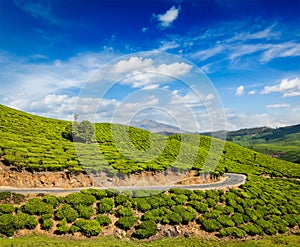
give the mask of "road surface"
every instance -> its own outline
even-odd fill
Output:
[[[131,186],[113,187],[109,187],[116,189],[120,191],[125,190],[154,190],[163,191],[168,190],[171,188],[178,188],[196,190],[220,189],[235,187],[245,183],[246,181],[246,176],[241,174],[225,173],[222,181],[211,183],[202,184],[184,185],[172,185],[150,186]],[[14,193],[29,194],[36,194],[40,193],[47,194],[62,194],[60,193],[66,194],[70,193],[77,192],[84,189],[89,189],[87,188],[74,188],[70,189],[58,188],[27,188],[7,187],[0,187],[0,192],[9,191]],[[91,187],[97,189],[105,189],[107,188],[101,187]]]

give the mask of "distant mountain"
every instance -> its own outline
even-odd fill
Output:
[[[277,128],[261,127],[245,129],[234,131],[226,131],[200,133],[204,135],[213,136],[219,138],[224,138],[224,134],[226,134],[226,140],[236,143],[240,145],[263,153],[271,156],[292,162],[296,163],[300,163],[300,124],[296,125]]]
[[[152,120],[146,119],[145,120],[139,121],[132,121],[130,122],[130,126],[131,126],[149,131],[155,133],[157,133],[169,136],[169,135],[181,133],[189,133],[185,131],[184,131],[177,127],[172,125],[170,125]]]

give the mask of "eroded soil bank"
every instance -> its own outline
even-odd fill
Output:
[[[24,187],[29,188],[75,188],[96,186],[98,187],[121,186],[144,186],[167,185],[182,184],[180,185],[196,184],[209,183],[219,181],[219,179],[215,178],[208,174],[199,176],[196,171],[190,171],[184,174],[170,171],[166,172],[143,172],[138,174],[124,175],[111,177],[104,173],[97,175],[82,173],[73,173],[66,170],[59,172],[39,172],[17,171],[14,167],[6,166],[0,162],[0,186],[6,186],[24,188]]]

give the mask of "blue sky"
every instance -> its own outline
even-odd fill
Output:
[[[286,1],[276,0],[245,1],[229,0],[152,1],[116,0],[109,1],[53,0],[1,0],[0,5],[0,103],[12,107],[39,115],[63,119],[72,119],[73,112],[78,110],[83,119],[93,112],[96,121],[111,121],[126,123],[128,116],[138,116],[137,119],[150,118],[177,125],[175,114],[166,114],[172,107],[179,112],[182,108],[175,104],[174,96],[183,101],[195,116],[198,122],[197,128],[184,122],[181,128],[204,131],[211,128],[203,122],[209,121],[201,109],[201,102],[206,104],[206,110],[217,115],[221,104],[226,118],[226,124],[215,128],[237,129],[246,127],[265,126],[275,127],[300,123],[300,0],[290,0]],[[101,103],[98,102],[100,96],[90,95],[79,96],[80,90],[86,93],[93,84],[89,83],[101,66],[108,63],[113,67],[119,65],[130,67],[130,74],[148,72],[147,77],[135,75],[130,81],[123,80],[101,96]],[[177,80],[193,72],[195,67],[199,67],[206,75],[215,91],[202,92],[199,99]],[[149,69],[158,73],[166,73],[178,79],[169,82],[165,78],[149,77]],[[170,96],[168,105],[164,104],[159,90],[163,90]],[[119,116],[112,118],[112,113],[121,105],[122,112]],[[143,57],[139,52],[155,51],[153,57],[148,54]],[[216,108],[207,110],[215,99],[218,103]],[[108,83],[102,78],[96,83]],[[79,109],[78,104],[80,100],[84,105]],[[93,109],[92,105],[97,105],[99,109]],[[181,111],[181,116],[184,120],[185,116]]]

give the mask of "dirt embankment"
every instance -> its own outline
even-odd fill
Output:
[[[96,186],[98,187],[121,186],[145,186],[166,185],[179,184],[183,185],[208,183],[215,182],[219,180],[208,174],[199,176],[196,171],[191,171],[184,174],[170,171],[164,172],[144,172],[137,174],[126,175],[110,177],[105,173],[101,173],[100,175],[95,175],[83,173],[73,173],[66,170],[59,172],[33,172],[24,171],[20,172],[10,166],[6,166],[0,161],[0,186],[4,186],[24,188],[75,188]]]

